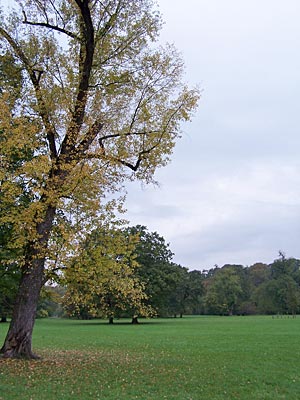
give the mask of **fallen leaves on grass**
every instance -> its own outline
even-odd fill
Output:
[[[13,390],[17,391],[16,387],[23,388],[23,393],[38,393],[31,398],[40,400],[39,395],[46,392],[52,393],[52,397],[58,395],[62,396],[66,392],[68,396],[72,393],[76,399],[82,391],[86,391],[92,388],[93,393],[90,394],[88,398],[96,398],[105,390],[109,390],[110,385],[120,384],[120,374],[124,380],[123,372],[127,371],[135,365],[138,359],[137,355],[123,351],[115,350],[92,351],[66,350],[50,350],[44,349],[37,352],[42,358],[39,360],[0,359],[0,381],[2,376],[9,390]]]
[[[35,372],[45,370],[49,373],[54,372],[56,375],[58,370],[61,370],[65,373],[72,371],[80,366],[81,370],[86,367],[90,368],[91,365],[105,368],[109,365],[125,365],[135,361],[137,355],[118,351],[101,351],[57,350],[56,351],[44,349],[37,352],[41,358],[40,360],[5,359],[0,359],[0,374],[7,373],[15,374],[17,371],[18,375],[25,373],[28,377],[30,372]]]
[[[23,382],[24,387],[30,388],[44,381],[45,383],[56,386],[67,385],[78,387],[83,382],[95,383],[95,380],[100,378],[101,382],[106,382],[110,373],[119,369],[126,369],[128,364],[134,362],[134,355],[130,356],[128,353],[117,351],[82,351],[72,350],[56,351],[44,349],[38,353],[43,358],[40,360],[18,360],[4,359],[0,360],[0,374],[4,375],[6,379],[13,381],[17,378],[19,383]]]

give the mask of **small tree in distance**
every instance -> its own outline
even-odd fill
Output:
[[[135,249],[138,237],[126,234],[122,229],[105,230],[97,229],[84,241],[76,256],[70,260],[69,266],[65,269],[63,281],[67,289],[64,302],[69,314],[84,318],[97,317],[107,317],[112,324],[114,318],[125,312],[132,316],[151,316],[155,314],[153,308],[146,304],[147,296],[144,292],[144,284],[136,277],[136,271],[139,267],[135,259]]]

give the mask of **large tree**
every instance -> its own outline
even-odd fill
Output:
[[[24,250],[18,261],[22,274],[12,319],[2,350],[5,357],[34,357],[31,346],[32,333],[40,290],[45,280],[45,268],[52,256],[50,249],[58,236],[68,242],[67,222],[83,232],[88,229],[88,223],[99,213],[100,201],[107,191],[117,191],[126,179],[139,179],[151,182],[155,169],[168,163],[175,142],[180,134],[180,122],[189,118],[196,105],[199,96],[197,91],[187,89],[182,83],[183,63],[172,46],[155,48],[154,43],[161,26],[161,19],[150,0],[38,0],[24,1],[18,0],[16,12],[11,15],[0,15],[1,53],[14,58],[22,73],[22,86],[12,107],[9,91],[1,91],[0,123],[6,145],[1,151],[1,169],[13,148],[31,149],[33,157],[23,163],[14,171],[10,171],[8,183],[1,189],[10,204],[18,195],[18,181],[21,177],[31,196],[30,203],[15,210],[6,219],[14,228],[14,242]]]

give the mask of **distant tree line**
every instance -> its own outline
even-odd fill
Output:
[[[202,312],[206,314],[236,315],[267,314],[288,314],[295,315],[300,312],[300,260],[293,258],[287,258],[281,253],[279,258],[269,265],[261,263],[257,263],[249,267],[245,267],[241,265],[225,265],[221,268],[217,267],[207,271],[203,271],[204,277],[205,294],[203,297]]]
[[[181,317],[185,314],[229,315],[278,314],[295,315],[300,312],[300,260],[293,258],[287,258],[280,251],[278,259],[270,264],[257,263],[249,267],[226,264],[221,269],[217,266],[208,270],[191,270],[173,262],[173,254],[164,238],[155,232],[149,232],[145,226],[138,225],[130,228],[105,231],[100,229],[96,230],[81,243],[73,257],[60,269],[56,279],[56,284],[46,286],[42,292],[36,317],[57,316],[69,316],[83,319],[98,318],[107,318],[111,324],[117,317],[132,317],[132,322],[137,322],[137,317]],[[3,322],[11,315],[19,276],[13,263],[3,267],[0,284],[0,316]]]

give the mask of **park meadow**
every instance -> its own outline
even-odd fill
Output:
[[[213,399],[273,400],[280,399],[295,400],[300,398],[300,346],[299,342],[300,318],[263,316],[236,316],[230,317],[208,316],[184,316],[184,318],[152,319],[142,319],[138,325],[132,325],[129,320],[121,319],[110,325],[104,320],[41,319],[37,320],[33,337],[33,349],[42,359],[35,360],[0,359],[0,400],[105,399],[109,400],[154,399],[184,400]],[[4,339],[9,324],[0,324],[0,340]]]

